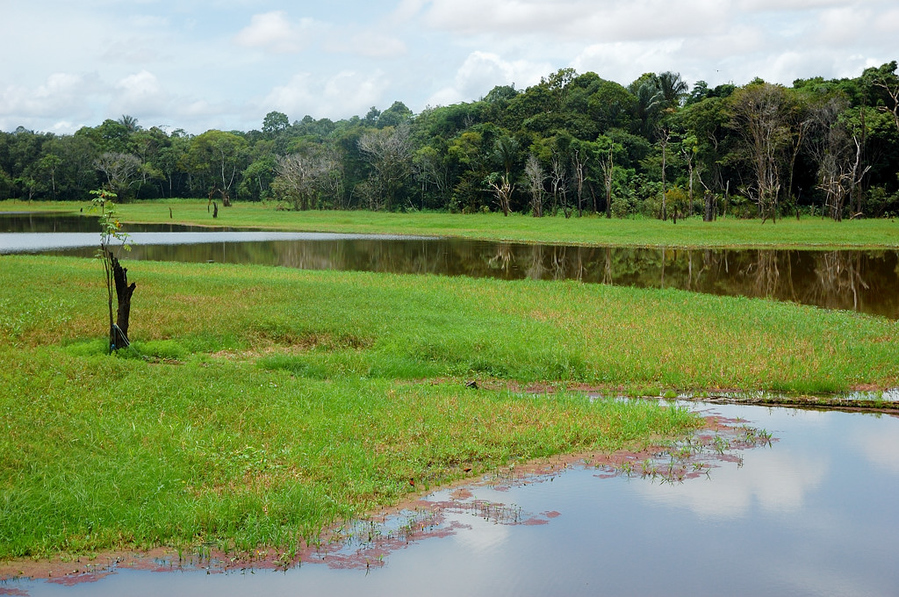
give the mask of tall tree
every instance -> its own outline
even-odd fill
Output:
[[[306,210],[317,207],[317,195],[326,185],[326,180],[331,170],[332,165],[324,148],[320,146],[311,146],[301,153],[295,153],[278,158],[276,169],[277,177],[273,185],[276,195],[291,202],[295,210]]]
[[[763,222],[769,218],[776,222],[779,195],[781,190],[781,167],[784,148],[789,146],[790,136],[786,112],[787,102],[785,89],[781,86],[758,81],[746,86],[733,94],[730,104],[732,113],[731,127],[742,139],[742,158],[749,166],[753,181],[747,186],[747,191],[756,203]]]
[[[499,205],[505,217],[511,213],[511,200],[515,185],[512,181],[511,171],[517,160],[518,142],[509,135],[500,135],[494,143],[493,158],[494,162],[498,164],[502,170],[501,172],[494,172],[489,175],[486,180],[493,191]]]
[[[130,153],[106,152],[99,156],[95,162],[95,168],[106,176],[108,190],[121,200],[125,199],[132,193],[132,186],[137,180],[140,173],[141,160],[136,156]]]
[[[872,86],[880,91],[880,97],[877,101],[878,108],[883,111],[891,114],[898,133],[899,131],[899,75],[896,74],[897,66],[897,62],[893,61],[883,65],[878,68],[870,68],[865,70],[861,78],[866,81]]]
[[[543,217],[543,199],[545,192],[544,186],[546,178],[545,172],[538,158],[532,152],[528,157],[526,162],[525,171],[526,178],[528,182],[528,188],[531,198],[530,204],[533,217]]]
[[[841,96],[834,96],[816,107],[814,114],[811,148],[818,166],[818,188],[825,194],[825,205],[830,216],[836,221],[842,220],[845,205],[870,167],[862,164],[862,142],[857,131],[853,130],[845,115],[849,102]]]
[[[679,107],[688,94],[689,88],[688,84],[682,79],[680,74],[669,71],[657,74],[656,82],[661,99],[665,108],[670,109],[674,109]]]
[[[398,209],[402,203],[402,188],[412,171],[412,156],[414,148],[410,135],[410,128],[407,124],[396,127],[388,127],[367,132],[360,137],[358,143],[360,151],[371,168],[369,179],[361,188],[367,198],[372,209]]]
[[[142,127],[138,124],[138,119],[132,116],[128,115],[123,115],[118,119],[117,123],[124,127],[129,134],[142,130]]]
[[[290,125],[289,119],[287,115],[281,112],[276,111],[272,111],[267,113],[263,120],[262,129],[263,134],[269,137],[273,137],[287,130]]]
[[[187,160],[193,172],[204,178],[207,191],[210,199],[216,194],[222,197],[223,206],[231,206],[232,190],[237,182],[247,159],[247,140],[235,134],[216,130],[211,130],[191,139]]]

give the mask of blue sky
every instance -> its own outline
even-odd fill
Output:
[[[562,67],[572,67],[625,85],[645,72],[678,71],[691,86],[697,81],[744,84],[756,77],[789,85],[796,77],[855,77],[866,67],[899,59],[899,2],[883,0],[323,0],[316,1],[184,0],[0,0],[3,27],[0,42],[0,130],[10,131],[21,125],[34,130],[67,133],[128,113],[146,127],[182,128],[196,134],[212,128],[247,130],[260,127],[264,114],[277,109],[294,121],[306,115],[336,119],[365,114],[372,105],[384,110],[399,99],[417,113],[427,107],[480,99],[495,85],[513,84],[522,90]]]

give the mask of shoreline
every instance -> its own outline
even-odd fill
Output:
[[[521,464],[505,465],[494,471],[433,487],[352,521],[336,523],[320,535],[315,544],[305,544],[293,553],[274,546],[260,546],[251,552],[229,552],[201,546],[180,550],[170,546],[158,546],[145,550],[111,550],[88,554],[59,554],[50,558],[22,559],[0,561],[0,583],[43,580],[68,586],[97,581],[121,569],[163,572],[200,570],[210,574],[249,570],[292,570],[308,564],[325,564],[332,568],[367,569],[373,560],[383,563],[383,557],[413,542],[451,534],[452,530],[438,528],[443,512],[474,507],[489,509],[496,505],[464,504],[472,496],[469,487],[488,486],[499,488],[531,484],[578,466],[599,469],[602,479],[624,475],[655,479],[660,476],[672,482],[694,479],[706,474],[712,465],[696,465],[703,455],[700,451],[683,460],[681,469],[663,474],[658,470],[645,468],[647,463],[675,453],[680,444],[713,446],[717,437],[727,437],[729,449],[720,453],[703,454],[715,460],[731,462],[730,452],[769,444],[777,439],[763,434],[748,436],[743,421],[706,414],[701,416],[704,424],[683,438],[668,444],[653,442],[639,449],[623,449],[608,453],[591,450],[540,458]],[[355,525],[383,524],[392,517],[400,517],[409,512],[419,522],[404,526],[411,531],[401,535],[387,534],[351,555],[337,553],[357,538],[344,530]],[[528,525],[548,523],[554,514],[542,513],[506,523]],[[450,499],[433,501],[426,498],[439,492],[450,492]]]

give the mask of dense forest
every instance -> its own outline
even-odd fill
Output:
[[[743,86],[728,84],[711,88],[701,80],[691,88],[676,72],[648,73],[626,86],[564,68],[524,90],[499,85],[478,101],[426,109],[416,116],[401,102],[341,121],[306,117],[291,123],[287,115],[273,111],[266,115],[259,131],[210,131],[194,136],[179,130],[145,129],[130,115],[66,135],[28,131],[0,132],[0,197],[34,200],[87,200],[90,190],[104,186],[124,200],[169,197],[208,197],[229,206],[232,200],[277,202],[286,209],[446,210],[456,212],[495,211],[543,215],[628,217],[633,215],[674,220],[683,217],[757,217],[765,220],[809,214],[837,219],[899,215],[899,80],[895,61],[845,80],[799,79],[790,88],[757,79]]]

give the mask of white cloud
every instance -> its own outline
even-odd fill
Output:
[[[347,53],[370,58],[396,58],[407,53],[406,44],[398,38],[374,31],[369,30],[354,34],[348,33],[344,36],[335,36],[323,46],[328,52]]]
[[[328,79],[324,87],[324,95],[320,98],[319,113],[327,113],[330,106],[334,106],[344,117],[367,112],[368,108],[374,105],[383,104],[385,91],[389,88],[390,81],[388,76],[385,72],[378,70],[368,75],[362,74],[352,71],[344,71]]]
[[[140,43],[136,43],[135,40],[112,41],[101,57],[108,62],[120,62],[140,65],[158,61],[162,58],[157,44],[152,43],[145,45]]]
[[[878,17],[875,22],[871,24],[872,29],[880,33],[896,34],[899,30],[899,8],[890,8],[890,9],[879,12]]]
[[[523,60],[507,61],[495,53],[476,51],[470,54],[456,72],[454,84],[443,88],[432,95],[428,100],[428,105],[447,105],[462,101],[472,101],[484,96],[495,86],[515,84],[517,88],[523,88],[538,83],[541,77],[549,74],[552,70],[551,64],[547,62],[539,63]]]
[[[594,71],[602,77],[626,85],[646,72],[662,72],[672,70],[676,71],[685,65],[678,63],[677,56],[682,44],[677,41],[670,40],[650,45],[634,42],[614,42],[589,46],[573,60],[572,66],[579,72]]]
[[[837,6],[842,6],[855,3],[845,0],[741,0],[736,4],[742,9],[748,11],[774,11],[778,12],[787,11],[798,11],[823,8]]]
[[[116,85],[117,94],[110,104],[110,108],[114,113],[152,115],[152,116],[165,115],[168,110],[168,95],[163,90],[156,76],[146,70],[127,76],[120,80]]]
[[[296,24],[288,19],[286,11],[274,11],[266,13],[254,15],[251,19],[250,25],[241,30],[235,37],[235,41],[241,46],[251,48],[261,48],[276,53],[296,53],[301,51],[308,45],[309,31],[314,23],[309,19],[305,19]]]
[[[718,0],[695,0],[686,8],[683,3],[666,0],[643,0],[635,2],[622,2],[614,0],[573,0],[558,2],[548,2],[544,0],[499,0],[487,3],[480,0],[434,0],[426,18],[427,23],[434,28],[448,29],[464,35],[485,34],[500,36],[536,34],[570,40],[576,38],[584,41],[601,40],[605,42],[627,39],[661,39],[698,34],[725,22],[730,14],[729,3]]]
[[[69,73],[55,73],[50,75],[44,83],[32,89],[23,86],[9,85],[0,92],[0,114],[6,115],[25,114],[32,116],[52,116],[59,113],[86,113],[88,97],[96,92],[98,87],[102,87],[95,75],[86,76]]]
[[[863,36],[870,23],[875,20],[867,11],[846,7],[823,11],[819,16],[817,27],[815,27],[815,36],[818,42],[831,46],[837,45],[841,46],[850,45]]]
[[[258,105],[259,110],[276,110],[286,113],[293,119],[297,119],[308,114],[315,117],[344,118],[359,114],[363,114],[373,105],[383,104],[385,91],[389,86],[389,78],[381,71],[365,74],[352,71],[343,71],[325,78],[317,77],[310,73],[300,73],[295,75],[284,85],[275,87]]]
[[[390,22],[407,22],[419,14],[421,10],[428,2],[428,0],[400,0],[400,1],[397,7],[389,17]]]

